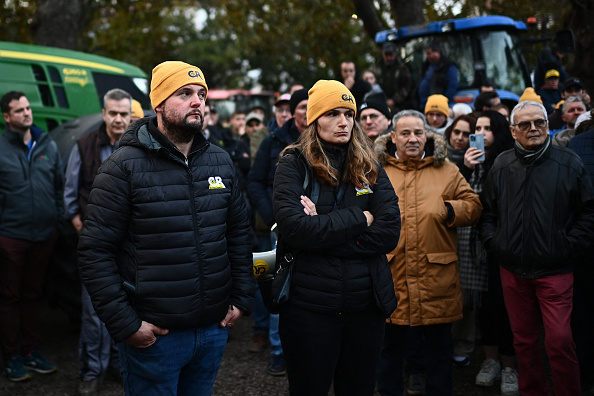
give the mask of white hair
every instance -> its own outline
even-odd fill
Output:
[[[456,103],[452,108],[452,110],[454,114],[454,118],[455,118],[461,115],[466,115],[472,113],[473,110],[471,106],[465,103]]]
[[[582,98],[581,98],[577,96],[571,96],[566,99],[565,100],[562,106],[562,114],[565,114],[567,107],[570,103],[580,103],[583,105],[584,109],[587,109],[587,107]]]
[[[394,125],[394,131],[396,128],[396,124],[399,119],[406,117],[410,117],[410,116],[418,118],[423,121],[423,123],[425,127],[426,130],[428,126],[425,115],[420,112],[416,110],[403,110],[394,115],[392,122],[393,127]]]
[[[519,103],[513,108],[513,109],[511,113],[510,120],[510,124],[515,127],[515,113],[519,110],[523,109],[524,107],[531,106],[539,107],[544,115],[544,119],[548,122],[548,118],[546,109],[541,103],[533,101],[523,101]]]

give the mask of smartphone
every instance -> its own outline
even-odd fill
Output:
[[[470,147],[475,147],[484,153],[479,157],[476,160],[480,162],[484,162],[485,161],[484,146],[484,136],[481,134],[471,134],[469,135],[470,143]]]

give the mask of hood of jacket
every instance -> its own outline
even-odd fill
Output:
[[[422,160],[427,160],[432,159],[432,166],[437,167],[442,167],[447,157],[447,147],[445,138],[438,134],[427,130],[427,139],[424,150],[425,150],[425,158]],[[391,134],[386,134],[378,137],[374,143],[374,150],[380,163],[385,166],[390,161],[395,159],[398,163],[403,161],[396,159],[389,153],[395,151],[395,145],[392,141]]]
[[[120,140],[120,147],[127,146],[136,147],[155,152],[161,155],[165,155],[175,160],[185,162],[185,157],[173,143],[158,129],[157,122],[157,116],[148,117],[138,120],[130,125]],[[188,157],[210,145],[201,133],[195,134],[191,149]]]

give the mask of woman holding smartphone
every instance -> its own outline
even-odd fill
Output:
[[[445,131],[445,135],[447,146],[447,151],[448,159],[460,168],[464,161],[464,156],[469,146],[469,135],[474,134],[476,119],[472,114],[469,114],[457,116],[449,127]]]
[[[486,110],[480,114],[476,122],[475,129],[475,133],[483,136],[485,152],[471,146],[466,152],[464,156],[464,164],[468,169],[472,169],[474,174],[478,164],[482,164],[483,182],[486,177],[486,171],[490,169],[496,158],[501,152],[514,147],[514,141],[509,128],[509,124],[505,117],[498,112],[493,110]],[[485,153],[485,162],[476,160],[483,155]]]
[[[473,300],[478,308],[477,312],[479,329],[486,358],[483,362],[475,380],[476,385],[490,387],[500,378],[502,395],[516,395],[518,391],[515,352],[513,346],[513,337],[503,299],[498,265],[491,263],[478,237],[478,229],[476,225],[467,229],[459,229],[459,250],[465,250],[458,255],[466,255],[475,270],[472,275],[474,288]],[[469,174],[468,180],[470,185],[477,193],[481,194],[487,174],[499,154],[514,147],[514,141],[509,128],[509,124],[505,117],[495,110],[486,110],[478,116],[474,132],[483,136],[484,146],[484,151],[471,147],[465,152],[462,173]],[[485,161],[477,160],[484,154]]]

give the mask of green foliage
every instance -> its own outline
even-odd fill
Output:
[[[2,3],[0,15],[0,41],[11,41],[25,43],[32,43],[32,40],[29,28],[30,25],[33,21],[34,12],[36,8],[36,1],[25,1],[3,0]]]
[[[198,38],[190,17],[184,10],[170,7],[171,2],[163,0],[141,1],[135,0],[117,1],[117,6],[106,6],[98,8],[92,18],[85,32],[85,51],[106,56],[120,60],[139,66],[150,75],[152,68],[165,60],[189,60],[182,57],[184,46]]]
[[[365,32],[362,21],[351,17],[356,12],[352,0],[203,0],[199,1],[143,0],[72,0],[80,3],[82,26],[82,32],[64,32],[64,35],[79,35],[80,50],[106,56],[137,65],[149,73],[156,64],[166,60],[182,60],[199,66],[205,73],[209,86],[219,88],[250,88],[259,83],[265,90],[285,90],[290,83],[297,82],[310,86],[319,79],[340,78],[339,72],[340,62],[352,59],[361,71],[370,66],[380,54],[373,41]],[[416,0],[405,5],[412,7],[419,2],[424,9],[426,20],[431,21],[482,14],[503,15],[525,21],[528,16],[535,16],[546,25],[551,32],[568,25],[563,19],[569,9],[569,0],[542,0],[536,3],[525,0],[444,0],[438,3],[428,0]],[[36,12],[39,0],[4,0],[0,18],[0,40],[32,43],[31,25],[60,22],[40,20]],[[391,13],[395,0],[374,0],[374,4],[381,22],[387,28],[396,26]],[[208,16],[198,30],[194,21],[197,13]],[[259,80],[255,81],[247,75],[250,70],[260,70]],[[540,49],[540,45],[531,46],[534,54]]]
[[[228,81],[222,83],[227,87],[240,86],[250,87],[252,83],[244,74],[251,69],[261,69],[260,83],[266,88],[278,90],[295,81],[310,87],[316,80],[323,78],[337,78],[341,61],[351,59],[361,68],[367,66],[365,55],[373,50],[373,44],[365,34],[361,22],[352,18],[354,8],[350,0],[303,0],[266,1],[260,0],[237,0],[233,1],[222,1],[219,8],[213,11],[213,17],[205,29],[210,37],[216,37],[217,45],[226,45],[234,56],[233,62],[227,66],[235,69]]]

